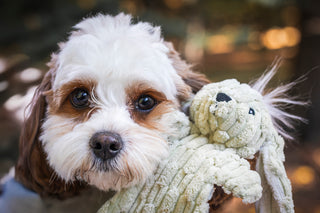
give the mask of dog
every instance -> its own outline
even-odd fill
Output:
[[[177,111],[182,111],[182,104],[188,100],[209,81],[204,75],[192,71],[192,67],[181,58],[171,43],[165,42],[162,37],[160,28],[145,22],[133,23],[131,15],[121,14],[114,16],[100,14],[83,20],[75,26],[67,41],[59,44],[59,51],[51,55],[51,60],[48,64],[49,70],[38,87],[28,108],[19,143],[19,157],[15,169],[15,179],[26,187],[42,196],[64,198],[76,195],[83,189],[91,185],[103,191],[112,190],[116,191],[144,181],[153,173],[159,162],[168,155],[168,144],[165,137],[179,130],[170,128],[170,115]]]

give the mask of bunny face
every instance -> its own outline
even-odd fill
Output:
[[[270,131],[272,124],[271,118],[263,101],[263,96],[258,92],[246,84],[240,84],[236,79],[231,79],[205,86],[205,88],[196,95],[191,106],[191,117],[201,134],[208,136],[210,142],[214,144],[218,149],[222,150],[228,148],[233,148],[241,157],[248,158],[252,158],[255,153],[259,150],[267,135],[267,131]]]

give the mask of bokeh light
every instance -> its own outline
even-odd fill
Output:
[[[7,100],[4,104],[4,108],[8,111],[14,113],[15,119],[20,122],[22,122],[24,119],[25,113],[28,113],[28,111],[25,111],[27,106],[31,101],[33,96],[36,89],[36,86],[29,87],[25,95],[18,94],[14,95]]]
[[[201,61],[204,55],[204,46],[206,34],[205,29],[200,21],[193,21],[188,25],[187,30],[187,35],[184,50],[186,58],[191,62],[197,62]]]
[[[300,38],[301,38],[300,32],[297,28],[291,27],[287,27],[283,28],[271,28],[261,35],[261,40],[264,46],[269,49],[278,49],[286,47],[291,47],[296,45],[300,42]]]
[[[33,68],[28,68],[24,70],[19,74],[19,79],[24,83],[28,83],[33,82],[41,78],[42,77],[42,73],[39,69]]]
[[[234,46],[233,42],[231,38],[225,35],[215,35],[209,37],[207,43],[207,49],[210,54],[218,54],[227,53],[233,51],[234,47]]]
[[[9,86],[9,82],[7,81],[1,81],[0,84],[0,92],[1,92],[5,91],[8,87]]]
[[[298,186],[305,186],[313,184],[315,180],[315,173],[314,169],[308,166],[300,166],[294,170],[291,179],[292,183]]]

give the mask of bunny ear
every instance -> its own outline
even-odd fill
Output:
[[[263,190],[261,199],[256,203],[256,212],[261,213],[289,213],[294,212],[294,206],[292,198],[292,194],[290,181],[286,174],[285,168],[283,164],[284,159],[283,150],[283,146],[281,146],[284,143],[282,138],[279,135],[275,140],[279,143],[274,143],[268,142],[260,149],[259,156],[257,160],[256,169],[259,174],[260,174]],[[281,145],[279,150],[279,144]]]

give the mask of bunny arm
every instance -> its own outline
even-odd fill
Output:
[[[108,212],[208,212],[209,208],[208,200],[210,199],[214,191],[214,184],[221,186],[226,193],[232,193],[234,196],[242,198],[244,202],[252,203],[260,198],[262,189],[259,174],[251,170],[248,162],[232,152],[216,150],[213,145],[208,143],[208,138],[194,134],[174,143],[171,148],[170,155],[167,160],[160,164],[154,176],[149,179],[145,184],[141,184],[121,191],[105,204],[99,211],[99,213]]]

